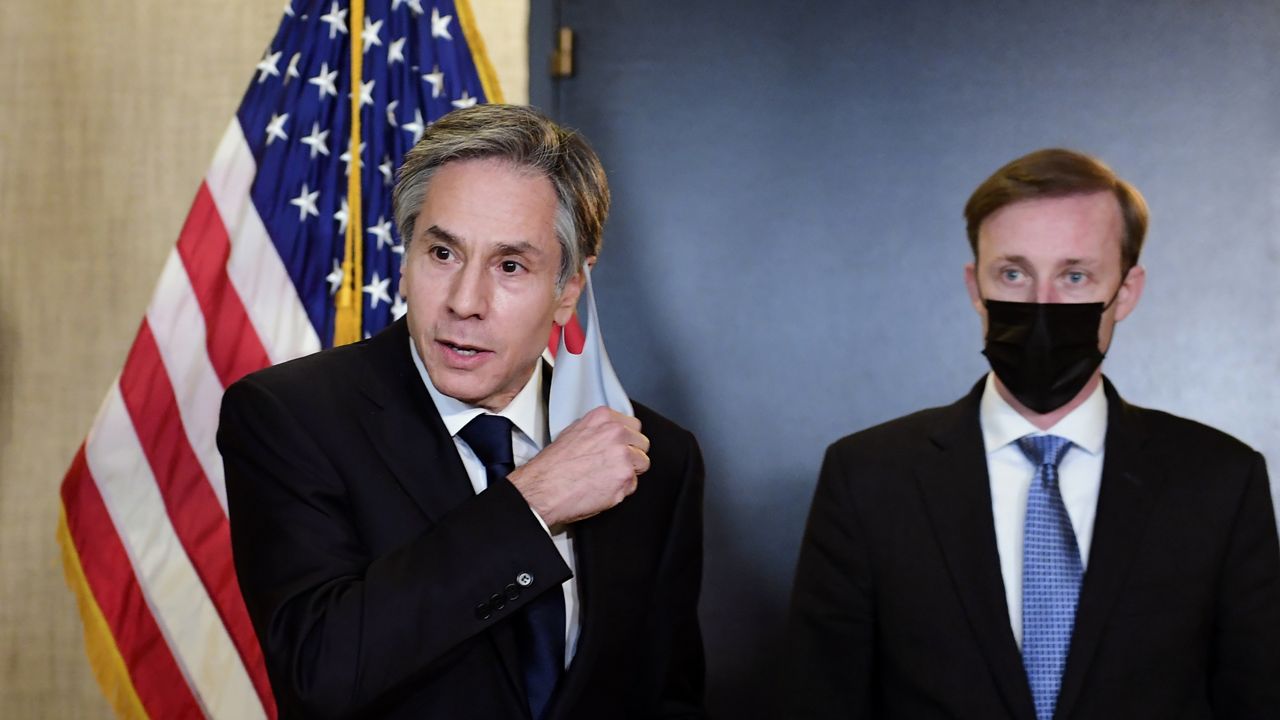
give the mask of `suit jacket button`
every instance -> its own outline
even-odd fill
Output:
[[[490,619],[491,615],[491,608],[488,602],[481,602],[475,606],[475,614],[478,619],[484,621]]]
[[[517,584],[522,587],[527,587],[533,584],[534,578],[530,573],[525,572],[519,574],[516,579]]]
[[[508,601],[516,601],[520,596],[520,589],[514,584],[510,584],[503,590]]]
[[[489,599],[487,604],[495,610],[500,611],[505,608],[507,602],[506,597],[502,594],[494,593]]]

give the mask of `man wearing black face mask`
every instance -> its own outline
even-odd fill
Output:
[[[1191,421],[1127,404],[1100,372],[1115,326],[1135,309],[1146,278],[1138,260],[1147,224],[1146,205],[1136,190],[1095,159],[1068,150],[1041,150],[1006,164],[976,190],[964,211],[975,260],[965,268],[966,286],[983,323],[991,373],[952,406],[926,410],[844,438],[830,447],[825,459],[804,539],[792,601],[786,718],[965,718],[1000,719],[1280,718],[1280,550],[1262,456],[1221,432]]]

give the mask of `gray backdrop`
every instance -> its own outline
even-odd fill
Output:
[[[631,394],[697,432],[707,463],[705,580],[702,599],[712,711],[724,717],[765,717],[799,539],[823,449],[837,437],[919,408],[952,402],[985,371],[979,321],[967,302],[960,269],[969,258],[960,211],[973,188],[1004,161],[1041,146],[1064,145],[1097,154],[1143,191],[1153,212],[1145,257],[1150,279],[1137,312],[1121,325],[1105,368],[1127,400],[1199,419],[1238,435],[1280,466],[1277,198],[1280,190],[1280,4],[1272,2],[824,2],[650,2],[533,0],[532,101],[584,132],[604,158],[616,197],[596,280],[605,336],[623,382]],[[577,31],[577,77],[554,85],[542,75],[556,15]]]

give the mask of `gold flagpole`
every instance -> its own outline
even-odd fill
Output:
[[[362,339],[362,302],[360,297],[363,274],[363,218],[361,198],[362,165],[361,160],[360,91],[363,75],[362,68],[363,48],[362,35],[364,12],[364,0],[350,0],[350,81],[351,123],[350,144],[351,158],[347,190],[348,214],[342,270],[342,284],[337,294],[334,339],[335,346],[351,343]]]

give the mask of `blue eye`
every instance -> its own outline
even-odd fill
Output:
[[[1085,275],[1083,272],[1075,271],[1067,273],[1068,281],[1073,284],[1081,284],[1085,279]]]
[[[1002,277],[1007,281],[1013,282],[1019,280],[1022,276],[1022,272],[1015,268],[1010,268],[1002,271]]]

